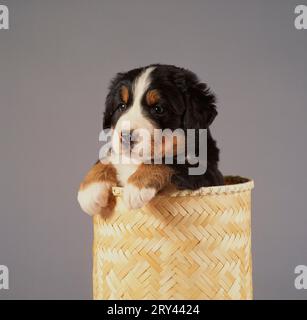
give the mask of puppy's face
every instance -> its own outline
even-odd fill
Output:
[[[208,128],[216,115],[215,99],[205,84],[200,83],[195,74],[187,70],[173,66],[165,65],[153,65],[143,68],[134,69],[126,73],[119,73],[111,83],[110,90],[106,100],[103,128],[113,128],[112,145],[114,151],[119,154],[128,155],[133,158],[141,156],[147,160],[155,156],[164,156],[178,152],[184,149],[185,143],[185,129],[193,129]],[[174,139],[173,131],[181,128],[177,132]],[[156,130],[154,129],[171,129],[166,131]],[[163,132],[164,138],[159,134]]]

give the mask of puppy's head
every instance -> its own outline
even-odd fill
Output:
[[[146,150],[142,149],[148,159],[153,157],[154,136],[160,131],[154,129],[168,129],[173,132],[177,129],[183,129],[171,141],[162,137],[160,148],[155,144],[155,155],[160,154],[164,155],[170,150],[177,152],[184,146],[185,141],[183,132],[187,129],[207,129],[217,114],[215,103],[215,98],[205,83],[200,83],[196,75],[188,70],[169,65],[156,65],[131,70],[125,73],[120,73],[112,80],[107,98],[103,124],[104,129],[110,128],[114,130],[112,141],[113,150],[118,153],[129,153],[132,158],[134,153],[139,155],[139,145],[151,146]]]

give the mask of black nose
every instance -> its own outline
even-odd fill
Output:
[[[126,145],[129,144],[131,145],[132,143],[132,136],[133,130],[123,130],[121,133],[121,137],[122,143]]]

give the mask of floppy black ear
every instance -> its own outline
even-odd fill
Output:
[[[110,129],[111,127],[111,122],[113,111],[113,91],[111,88],[105,100],[105,109],[103,117],[103,129]]]
[[[187,130],[188,128],[201,129],[207,129],[212,123],[217,115],[216,104],[215,106],[216,100],[215,95],[211,92],[205,83],[200,83],[195,85],[187,91],[187,105],[185,114],[184,119],[184,126]]]
[[[112,124],[112,118],[114,110],[114,97],[120,81],[122,80],[124,74],[122,73],[117,73],[115,77],[111,80],[109,87],[109,91],[106,97],[105,104],[105,109],[103,117],[103,129],[110,129]]]

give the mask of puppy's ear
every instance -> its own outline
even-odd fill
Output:
[[[187,105],[184,117],[184,127],[187,129],[191,128],[200,129],[207,129],[212,123],[217,115],[216,104],[215,106],[216,100],[215,96],[209,89],[206,84],[202,83],[198,83],[192,87],[187,90],[186,103]]]
[[[114,97],[120,81],[122,80],[124,74],[122,73],[117,73],[115,77],[111,80],[109,87],[109,91],[106,98],[105,103],[105,110],[103,118],[103,129],[110,129],[111,127],[112,118],[114,110]]]
[[[111,88],[106,98],[105,105],[105,109],[103,117],[103,129],[110,129],[111,127],[111,122],[113,111],[113,91]]]

